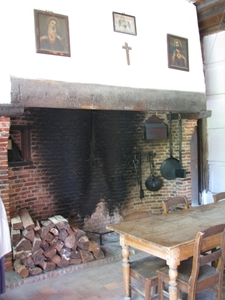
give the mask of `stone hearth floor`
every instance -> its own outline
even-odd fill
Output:
[[[122,261],[121,248],[119,244],[119,236],[115,233],[109,233],[111,234],[104,235],[102,248],[105,253],[105,258],[84,264],[75,265],[34,276],[30,276],[23,279],[19,275],[12,271],[6,273],[6,279],[7,289],[6,293],[0,295],[0,300],[53,300],[57,299],[64,300],[117,300],[124,299],[122,268]],[[146,254],[131,248],[131,260],[142,257]],[[196,300],[209,300],[213,299],[212,295],[207,292],[205,292],[198,295]],[[133,295],[132,300],[142,300],[138,296]],[[224,289],[223,300],[225,300],[225,287]],[[92,236],[98,241],[97,237]]]

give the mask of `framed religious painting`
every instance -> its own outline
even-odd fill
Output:
[[[188,46],[188,39],[173,35],[167,34],[167,38],[168,58],[168,67],[174,69],[185,71],[189,71],[189,65]]]
[[[63,15],[57,14],[50,12],[42,11],[38,10],[34,10],[35,29],[36,41],[36,52],[39,53],[55,55],[64,56],[70,56],[70,49],[69,28],[68,17]]]
[[[115,32],[118,32],[133,35],[137,35],[136,25],[136,21],[134,16],[126,15],[121,13],[113,12],[113,27]]]

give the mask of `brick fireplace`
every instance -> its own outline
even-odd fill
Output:
[[[43,220],[56,214],[72,219],[81,228],[89,229],[104,226],[108,223],[119,222],[119,214],[144,209],[151,209],[154,214],[160,214],[162,210],[161,201],[169,196],[174,196],[178,194],[185,194],[191,203],[191,197],[190,140],[197,124],[196,114],[204,109],[204,97],[196,93],[183,93],[184,102],[180,104],[182,93],[146,91],[147,97],[143,90],[111,87],[107,90],[101,87],[79,86],[79,94],[76,89],[77,85],[56,84],[51,82],[37,82],[14,79],[12,83],[12,105],[18,105],[17,111],[24,107],[22,113],[1,117],[1,126],[2,190],[1,195],[4,202],[9,219],[16,215],[20,208],[26,208],[34,220]],[[159,191],[153,192],[145,189],[145,181],[150,175],[150,164],[147,158],[149,152],[154,153],[155,175],[160,176],[160,167],[163,161],[169,157],[169,139],[145,139],[144,132],[144,122],[153,115],[162,120],[164,124],[168,126],[168,113],[171,109],[175,112],[190,113],[190,106],[194,117],[183,118],[182,123],[183,136],[182,149],[182,159],[183,167],[186,171],[186,178],[177,178],[173,180],[167,180],[163,178],[163,186]],[[29,161],[24,164],[20,162],[14,163],[7,163],[8,136],[12,128],[24,128],[28,130]],[[121,174],[126,164],[127,155],[134,152],[142,153],[142,175],[144,194],[144,198],[140,200],[140,187],[137,182],[135,172],[130,172],[126,180],[121,180]],[[172,119],[173,155],[179,159],[178,118]],[[12,266],[12,258],[10,253],[5,260],[7,269]],[[152,101],[148,102],[148,96],[152,96]],[[15,133],[11,132],[12,136],[16,141]],[[198,103],[194,105],[195,97]],[[166,109],[161,110],[164,104]],[[112,105],[114,98],[116,104]],[[168,102],[163,102],[164,97]]]

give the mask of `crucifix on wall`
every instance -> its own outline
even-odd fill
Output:
[[[132,50],[132,48],[128,46],[128,42],[127,44],[126,42],[124,46],[121,47],[126,50],[126,52],[127,64],[130,65],[130,59],[129,54],[129,50]]]

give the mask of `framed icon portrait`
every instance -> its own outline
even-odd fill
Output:
[[[189,71],[189,65],[188,46],[188,39],[173,35],[167,34],[167,38],[168,56],[168,67],[174,69],[185,71]]]
[[[136,25],[136,21],[134,16],[127,15],[115,12],[113,12],[113,27],[115,32],[125,33],[126,34],[137,35]]]
[[[36,43],[36,52],[39,53],[55,55],[64,56],[71,56],[70,53],[69,26],[68,17],[63,15],[57,14],[50,12],[42,11],[38,10],[34,10],[35,29]]]

